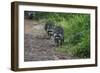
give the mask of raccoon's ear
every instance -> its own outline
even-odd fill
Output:
[[[54,33],[54,38],[56,35],[56,33]]]
[[[61,36],[63,35],[59,34],[60,37],[63,37]]]

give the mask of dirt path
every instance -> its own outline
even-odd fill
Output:
[[[56,51],[55,50],[56,46],[55,48],[53,41],[52,43],[52,40],[48,39],[48,35],[46,33],[44,29],[44,25],[36,22],[34,20],[34,22],[31,20],[25,20],[25,29],[24,36],[25,34],[24,39],[25,39],[24,42],[24,46],[25,44],[24,49],[25,47],[24,52],[24,61],[38,61],[51,60],[66,59],[70,59],[71,57],[64,55],[66,54],[60,53],[59,53]]]

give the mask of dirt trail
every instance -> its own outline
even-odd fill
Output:
[[[56,51],[55,50],[56,46],[55,48],[53,41],[52,43],[52,40],[48,39],[48,35],[46,33],[44,29],[44,25],[39,23],[32,20],[25,20],[24,24],[25,22],[25,29],[24,36],[25,34],[24,39],[24,46],[25,44],[24,49],[25,47],[24,52],[24,61],[38,61],[51,60],[66,59],[70,59],[71,57],[64,55],[66,54],[60,53],[59,53]]]

